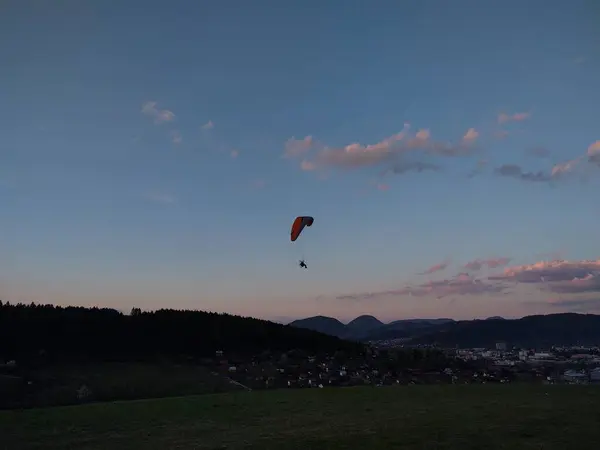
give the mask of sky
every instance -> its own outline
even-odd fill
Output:
[[[600,4],[593,0],[470,1],[280,2],[274,0],[202,2],[142,0],[113,2],[4,0],[0,6],[0,300],[108,307],[128,312],[132,307],[212,310],[282,321],[323,314],[346,321],[364,313],[385,321],[421,317],[517,317],[558,312],[600,312]],[[290,227],[296,215],[315,219],[295,243],[290,241]],[[300,258],[306,259],[308,270],[297,267]]]

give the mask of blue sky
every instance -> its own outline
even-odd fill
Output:
[[[350,2],[332,1],[323,3],[262,1],[182,2],[7,1],[0,18],[0,296],[4,300],[151,309],[164,307],[204,309],[271,318],[290,318],[322,314],[347,320],[361,313],[373,314],[382,319],[443,316],[461,318],[572,311],[600,311],[600,247],[595,226],[599,223],[600,153],[600,5],[591,1],[563,1]],[[313,215],[316,222],[294,243],[289,242],[289,228],[296,215]],[[300,257],[306,257],[309,271],[296,267]],[[521,273],[541,274],[534,282]],[[421,274],[437,264],[441,270]],[[542,263],[560,258],[570,262]]]

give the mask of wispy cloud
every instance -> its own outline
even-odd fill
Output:
[[[461,273],[452,278],[435,281],[431,281],[414,286],[408,286],[395,290],[380,291],[341,295],[336,297],[339,300],[373,300],[384,297],[397,297],[401,296],[418,297],[432,297],[440,299],[445,297],[454,296],[472,295],[493,294],[502,293],[506,287],[496,283],[486,283],[465,273]]]
[[[428,269],[421,273],[423,275],[428,274],[432,274],[444,270],[449,266],[450,262],[449,260],[445,260],[432,266],[428,268]]]
[[[204,130],[209,130],[213,129],[215,125],[214,124],[212,120],[209,120],[209,121],[201,126],[201,129]]]
[[[239,154],[239,151],[235,150],[232,150],[230,153],[230,157],[234,159],[238,158]]]
[[[302,139],[297,139],[293,137],[287,140],[285,144],[284,156],[288,158],[295,158],[300,156],[306,153],[313,147],[314,143],[312,136],[307,136]]]
[[[160,124],[166,122],[170,122],[175,120],[175,115],[172,111],[165,109],[159,109],[157,106],[157,102],[153,101],[146,101],[142,106],[141,113],[154,119],[154,124]]]
[[[548,174],[541,171],[535,172],[527,172],[522,169],[519,165],[513,164],[504,164],[494,170],[494,173],[500,176],[513,178],[518,179],[523,181],[536,182],[548,182],[552,180],[551,174]]]
[[[177,203],[177,199],[173,196],[168,194],[162,193],[150,193],[145,196],[148,200],[158,203],[165,204],[172,204]]]
[[[387,184],[381,183],[377,183],[376,186],[377,190],[382,191],[386,191],[390,189],[389,185]]]
[[[171,133],[171,139],[174,144],[181,144],[182,142],[182,137],[181,133],[177,130],[173,130]]]
[[[397,175],[405,174],[406,172],[415,171],[413,172],[436,171],[441,171],[441,166],[437,164],[425,162],[413,161],[401,161],[396,163],[391,170],[391,172]]]
[[[498,124],[502,124],[510,122],[517,122],[526,120],[530,118],[531,114],[528,112],[518,112],[516,113],[510,114],[504,113],[500,113],[497,118]]]
[[[468,270],[477,271],[484,267],[493,268],[497,268],[505,265],[510,262],[510,258],[504,257],[492,257],[494,258],[482,259],[477,259],[467,262],[463,267]]]
[[[494,294],[506,294],[511,285],[520,284],[538,286],[542,289],[557,294],[569,294],[574,295],[595,293],[600,292],[600,259],[596,260],[568,261],[563,260],[549,261],[541,261],[533,264],[507,267],[501,273],[482,278],[477,278],[465,272],[460,273],[453,277],[440,280],[429,281],[419,284],[406,286],[395,289],[370,292],[364,292],[341,295],[335,298],[342,300],[372,300],[384,297],[397,297],[406,296],[440,298],[451,296]],[[479,258],[464,264],[463,268],[472,271],[477,271],[486,266],[492,269],[504,266],[511,260],[506,257],[494,257],[492,258]],[[448,262],[444,261],[429,268],[422,274],[432,274],[442,271],[448,266]],[[589,300],[574,298],[570,303]]]

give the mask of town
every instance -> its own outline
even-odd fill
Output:
[[[226,376],[233,382],[247,389],[296,388],[321,388],[334,386],[430,384],[452,384],[528,382],[550,384],[560,383],[577,384],[600,383],[600,347],[552,347],[548,349],[529,349],[507,348],[506,343],[500,342],[492,349],[481,348],[465,349],[440,349],[423,346],[414,347],[392,346],[387,342],[381,347],[371,345],[364,356],[347,356],[342,351],[332,355],[313,355],[298,351],[277,354],[266,352],[247,362],[218,351],[213,362],[215,371]]]

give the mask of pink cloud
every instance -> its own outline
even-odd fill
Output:
[[[231,158],[235,159],[236,158],[239,156],[239,151],[235,150],[232,150],[230,153]]]
[[[497,119],[499,124],[516,121],[523,121],[529,118],[530,118],[531,114],[527,112],[518,112],[520,113],[515,113],[511,114],[501,113],[499,114]]]
[[[593,156],[599,154],[600,154],[600,140],[599,140],[589,145],[587,152],[588,156]]]
[[[542,261],[527,265],[523,265],[505,268],[503,273],[489,277],[490,280],[501,281],[510,281],[518,283],[537,284],[541,284],[544,288],[553,292],[562,293],[571,293],[600,292],[600,259],[596,260],[569,261],[565,260]]]
[[[403,130],[376,143],[366,145],[356,142],[340,147],[329,147],[315,144],[312,137],[308,136],[302,140],[291,139],[286,142],[284,156],[289,157],[298,156],[312,150],[318,150],[313,159],[307,160],[311,169],[328,167],[332,168],[349,170],[378,165],[385,162],[391,162],[399,156],[412,152],[420,152],[441,156],[456,156],[470,154],[473,150],[473,144],[480,134],[473,128],[469,129],[457,144],[434,141],[428,129],[420,129],[413,136],[409,135],[409,125],[405,122]],[[400,163],[400,165],[412,164],[409,170],[421,170],[438,169],[438,165],[427,163]]]
[[[470,128],[465,134],[461,140],[465,143],[471,143],[475,141],[479,136],[479,132],[477,132],[474,128]]]
[[[364,145],[357,143],[353,143],[340,148],[325,148],[320,151],[316,157],[314,164],[320,166],[326,166],[335,167],[343,169],[353,169],[361,167],[375,165],[389,159],[392,155],[400,150],[399,142],[404,139],[406,135],[405,131],[400,132],[374,144]]]
[[[312,171],[316,169],[316,165],[312,162],[305,160],[304,159],[301,163],[301,169],[305,171]]]
[[[587,151],[588,161],[591,163],[597,164],[600,168],[600,139],[589,146]]]
[[[354,294],[349,294],[338,296],[337,299],[342,300],[369,300],[384,297],[412,296],[417,297],[434,297],[439,299],[450,296],[494,294],[503,292],[505,288],[498,284],[485,283],[462,272],[455,277],[448,279],[427,282],[416,286],[407,286],[396,290],[392,290],[373,292]]]
[[[447,259],[446,261],[441,262],[430,267],[421,274],[430,274],[441,271],[446,269],[450,263]]]
[[[376,185],[376,188],[380,191],[386,191],[390,189],[389,185],[381,183],[380,183]]]
[[[302,155],[310,150],[313,146],[315,144],[312,136],[307,136],[302,139],[296,139],[293,137],[286,141],[285,146],[284,156],[288,158],[295,158]]]

